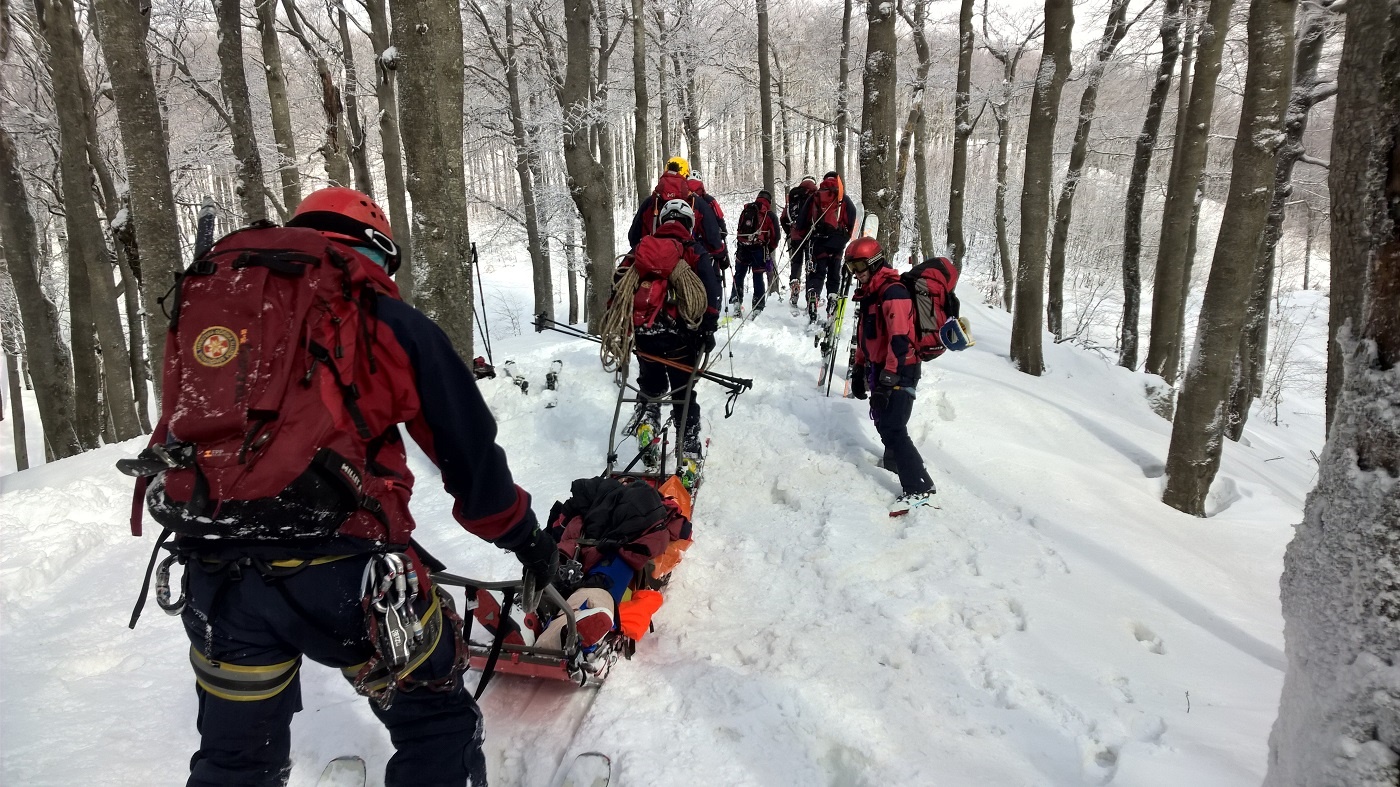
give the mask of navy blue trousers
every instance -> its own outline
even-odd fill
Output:
[[[914,444],[908,430],[908,423],[912,414],[914,396],[903,388],[892,391],[888,407],[883,410],[878,410],[872,406],[871,413],[885,449],[886,462],[894,464],[904,494],[927,491],[933,488],[933,483],[927,472],[921,456]]]
[[[270,580],[249,567],[232,576],[223,570],[212,574],[194,559],[189,563],[188,603],[182,617],[193,647],[192,660],[210,661],[225,671],[299,662],[302,656],[339,670],[360,665],[373,655],[360,603],[360,583],[368,556],[357,556],[310,567],[289,576]],[[298,671],[293,672],[284,688],[265,699],[227,698],[197,682],[199,749],[191,758],[190,787],[281,787],[290,772],[290,722],[302,706]],[[387,764],[385,787],[457,787],[486,784],[482,716],[475,702],[460,680],[451,691],[440,692],[421,687],[396,694],[388,711],[371,702],[371,709],[387,729],[396,752]],[[411,675],[423,681],[450,674],[455,658],[454,630],[444,619],[438,646]],[[428,608],[428,599],[418,599],[419,614]]]
[[[762,307],[766,300],[766,276],[769,266],[765,247],[757,245],[738,245],[737,250],[737,257],[732,295],[732,300],[743,301],[744,281],[748,272],[752,269],[754,288],[752,304],[756,309]]]
[[[690,386],[691,372],[655,361],[638,357],[638,387],[646,396],[654,398],[666,398],[667,393],[679,403],[673,405],[673,417],[679,425],[683,416],[684,400],[688,399],[690,404],[684,427],[685,435],[698,437],[701,420],[700,408],[694,388]],[[659,333],[637,335],[635,346],[638,351],[693,367],[700,361],[690,333]]]

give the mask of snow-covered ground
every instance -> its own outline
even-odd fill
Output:
[[[978,345],[927,365],[911,429],[939,487],[940,508],[890,520],[883,509],[897,491],[896,478],[873,465],[880,445],[862,404],[816,390],[817,354],[798,320],[776,306],[737,333],[717,369],[756,379],[730,419],[722,418],[723,393],[711,386],[700,392],[711,453],[690,549],[649,636],[598,692],[500,676],[483,698],[492,784],[546,786],[566,751],[610,751],[628,785],[1254,785],[1261,781],[1284,667],[1278,585],[1283,550],[1315,475],[1310,452],[1322,446],[1320,400],[1287,399],[1277,427],[1256,416],[1244,445],[1228,444],[1207,520],[1183,515],[1159,503],[1170,424],[1151,412],[1143,395],[1144,378],[1067,345],[1046,344],[1047,375],[1037,379],[1016,373],[1008,361],[1010,316],[964,298]],[[0,783],[18,785],[179,785],[195,743],[193,683],[181,626],[152,605],[135,632],[125,625],[152,542],[126,534],[131,487],[112,462],[137,450],[134,441],[0,479],[0,666],[7,678],[0,700]],[[532,492],[541,518],[574,478],[601,472],[616,389],[597,363],[596,346],[553,334],[508,334],[492,313],[496,362],[512,357],[538,390],[550,359],[564,360],[560,404],[552,410],[500,378],[483,384],[517,479]],[[376,785],[391,747],[366,706],[332,670],[309,663],[302,671],[305,709],[295,720],[292,785],[312,785],[323,761],[346,752],[364,755]],[[501,579],[517,571],[514,559],[458,529],[430,465],[414,452],[420,541],[460,574]],[[486,282],[506,299],[528,304],[524,270],[505,261]]]

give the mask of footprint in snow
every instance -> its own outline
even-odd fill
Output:
[[[950,422],[956,420],[956,413],[954,408],[946,393],[940,390],[937,395],[935,405],[937,414],[941,420]]]
[[[1157,636],[1151,629],[1141,623],[1133,623],[1132,628],[1134,636],[1141,646],[1150,652],[1161,655],[1165,653],[1165,647],[1161,637]]]

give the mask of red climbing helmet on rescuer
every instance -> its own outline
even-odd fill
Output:
[[[358,191],[342,187],[327,187],[313,192],[301,201],[287,226],[315,229],[328,237],[351,244],[382,267],[392,276],[400,265],[399,248],[393,239],[391,226],[383,209],[368,196]]]
[[[870,237],[860,237],[851,242],[847,247],[845,253],[845,266],[853,274],[862,273],[886,263],[882,250],[878,241]]]

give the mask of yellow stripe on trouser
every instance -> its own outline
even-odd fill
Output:
[[[443,629],[439,595],[433,590],[430,603],[421,620],[425,633],[424,639],[419,649],[410,659],[403,669],[398,672],[398,676],[407,676],[424,663],[438,647]],[[342,673],[348,680],[355,681],[361,671],[368,662],[363,662],[353,666],[342,668]],[[365,688],[377,691],[387,686],[392,675],[386,675],[381,679],[376,680]]]
[[[285,689],[295,677],[301,662],[300,656],[292,660],[273,665],[243,666],[211,661],[192,646],[190,660],[196,675],[197,684],[207,692],[222,699],[240,702],[261,701],[275,696]]]

